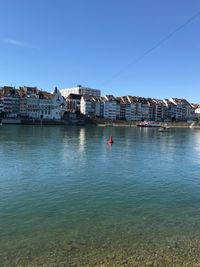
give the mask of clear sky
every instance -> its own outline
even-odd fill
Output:
[[[192,102],[200,102],[200,14],[194,18],[200,10],[200,0],[47,0],[0,0],[0,86],[7,85],[20,86],[18,85],[36,86],[50,92],[56,85],[60,89],[76,86],[78,84],[102,90],[102,95],[108,94],[121,95],[132,95],[161,98],[183,97]],[[193,18],[188,24],[187,22],[189,18]]]

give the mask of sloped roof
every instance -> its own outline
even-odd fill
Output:
[[[137,103],[148,104],[148,102],[147,98],[143,97],[133,96],[128,95],[130,96],[128,96],[130,103]]]
[[[200,108],[200,104],[191,104],[194,109]]]
[[[82,95],[78,94],[69,94],[66,98],[66,100],[81,100]]]
[[[164,99],[165,104],[168,106],[168,105],[175,106],[176,104],[172,101],[169,99]]]
[[[190,105],[190,104],[186,99],[178,98],[171,98],[172,101],[177,105]]]
[[[160,106],[165,105],[167,104],[163,101],[164,100],[152,98],[148,98],[148,101],[150,105],[162,105]]]
[[[82,95],[82,98],[86,101],[92,101],[90,102],[94,101],[93,96],[91,95]]]
[[[120,99],[124,104],[130,104],[130,102],[127,96],[121,96]]]
[[[105,98],[105,100],[110,101],[116,101],[117,99],[112,95],[106,95]]]
[[[51,93],[44,91],[39,91],[38,96],[39,94],[39,99],[43,99],[50,100],[54,97],[53,96]]]

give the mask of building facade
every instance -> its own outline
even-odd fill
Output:
[[[35,119],[53,119],[60,120],[62,117],[65,110],[65,101],[60,92],[56,87],[53,93],[45,92],[37,89],[37,88],[26,87],[21,87],[18,89],[6,87],[0,90],[1,99],[0,101],[1,105],[0,109],[2,114],[3,111],[5,117],[12,118],[18,118],[16,117]]]
[[[127,96],[115,97],[112,95],[100,96],[100,90],[80,86],[74,87],[76,88],[65,89],[67,94],[70,93],[65,100],[63,94],[57,88],[51,93],[40,90],[36,87],[29,87],[25,86],[18,89],[10,86],[0,87],[0,115],[11,118],[18,118],[16,117],[35,119],[54,119],[58,120],[62,118],[64,111],[67,111],[73,113],[80,113],[90,117],[100,117],[111,120],[120,119],[130,121],[140,121],[144,120],[151,121],[183,121],[192,120],[196,118],[199,111],[199,106],[197,105],[191,104],[185,99],[174,98],[161,100],[153,98],[147,98],[135,96]]]
[[[99,97],[101,96],[101,91],[99,89],[95,89],[87,87],[85,87],[81,85],[77,85],[77,87],[62,89],[60,91],[63,97],[66,98],[67,98],[69,94],[70,94],[87,95]]]

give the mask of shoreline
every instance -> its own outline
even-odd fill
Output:
[[[103,120],[93,120],[87,121],[83,123],[82,121],[72,122],[65,120],[44,120],[34,119],[30,120],[24,119],[2,119],[1,121],[1,125],[50,125],[77,126],[90,126],[92,125],[98,127],[132,127],[137,128],[137,126],[138,122],[112,121],[114,122]],[[161,125],[167,124],[170,128],[185,128],[196,129],[200,129],[200,124],[196,123],[193,125],[192,123],[182,122],[174,122],[162,123],[161,121]],[[161,128],[158,126],[154,127],[148,126],[146,127],[138,127],[139,128]]]
[[[120,124],[114,123],[112,124],[96,124],[97,127],[127,127],[142,128],[161,128],[159,127],[137,127],[137,125],[135,124]],[[169,124],[167,125],[171,128],[183,128],[196,129],[200,129],[200,125],[197,125],[190,127],[190,124],[186,125],[174,124]]]
[[[199,240],[199,234],[196,236],[170,236],[166,238],[159,239],[155,237],[143,239],[142,241],[139,239],[129,239],[126,245],[124,243],[124,239],[112,240],[108,240],[108,243],[98,243],[98,238],[95,246],[90,239],[84,239],[81,235],[71,240],[68,238],[58,239],[49,243],[47,238],[47,243],[42,249],[42,253],[38,248],[40,245],[37,240],[32,240],[30,245],[26,240],[25,243],[19,242],[21,246],[26,247],[17,252],[19,248],[15,242],[8,243],[8,247],[2,250],[1,261],[6,266],[32,266],[37,267],[49,265],[53,262],[55,266],[67,266],[86,267],[90,266],[99,267],[125,267],[158,266],[171,266],[178,267],[183,266],[200,267],[200,262],[198,256],[200,251]],[[13,248],[12,257],[8,256],[9,247]],[[111,245],[113,240],[114,245]]]

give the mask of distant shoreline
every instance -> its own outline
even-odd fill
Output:
[[[72,126],[70,125],[79,126],[86,126],[91,125],[99,127],[135,127],[135,129],[140,122],[136,121],[132,122],[124,121],[116,120],[118,121],[113,121],[101,119],[92,119],[84,123],[80,121],[72,122],[65,120],[48,120],[42,119],[44,120],[34,119],[28,119],[30,120],[24,119],[12,119],[9,118],[5,119],[1,119],[2,124],[5,125],[11,125],[15,124],[16,125],[57,125]],[[190,123],[186,122],[172,122],[164,123],[166,122],[161,122],[161,126],[166,124],[171,128],[191,128],[200,129],[200,124],[196,123],[192,124],[190,121]],[[159,128],[159,126],[155,127],[143,127],[146,128]]]
[[[105,123],[98,122],[94,123],[99,127],[137,127],[137,124],[140,122],[125,122],[120,121],[116,122],[103,122]],[[193,123],[181,122],[169,122],[167,125],[171,128],[195,128],[199,129],[200,127],[200,125],[197,125],[197,123],[193,125],[191,124]],[[143,127],[146,128],[160,128],[158,127]],[[167,123],[161,123],[161,125],[163,125]]]

